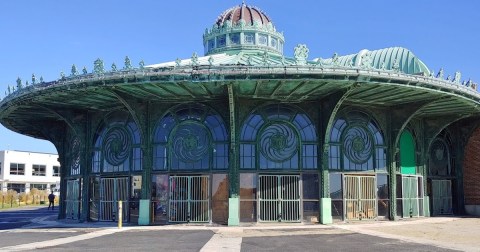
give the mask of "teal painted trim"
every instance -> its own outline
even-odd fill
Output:
[[[333,223],[333,221],[331,207],[332,201],[331,203],[331,198],[321,198],[320,220],[320,223],[323,224],[329,224]]]
[[[138,225],[149,225],[150,223],[150,211],[151,207],[150,199],[141,199],[139,202],[139,212]]]
[[[229,210],[228,226],[239,226],[239,198],[229,198]]]
[[[400,159],[401,173],[404,174],[415,175],[416,173],[415,151],[415,147],[414,140],[412,134],[408,131],[406,130],[402,132],[400,139]]]

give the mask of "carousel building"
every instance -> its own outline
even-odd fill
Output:
[[[212,223],[234,225],[245,223],[281,222],[330,223],[337,221],[410,218],[421,216],[480,214],[480,161],[477,157],[480,139],[480,96],[475,83],[462,81],[458,71],[453,78],[445,78],[442,70],[435,74],[408,49],[397,47],[374,50],[361,50],[357,53],[325,59],[310,57],[307,46],[299,45],[294,48],[294,57],[284,56],[284,35],[276,30],[269,16],[256,7],[241,4],[224,11],[203,34],[204,55],[157,64],[133,67],[127,56],[124,67],[105,69],[103,61],[97,58],[92,73],[72,66],[71,73],[49,83],[32,76],[31,85],[26,85],[20,79],[0,102],[0,123],[13,131],[52,142],[57,148],[61,165],[61,201],[59,218],[69,218],[81,221],[114,221],[120,219],[142,225],[169,223]],[[123,208],[122,216],[116,211],[121,200]]]

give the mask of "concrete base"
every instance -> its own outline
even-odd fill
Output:
[[[228,226],[239,226],[239,198],[229,198],[229,211]]]
[[[480,205],[465,205],[465,211],[468,215],[479,216],[480,216]]]
[[[430,208],[429,196],[424,196],[423,207],[424,211],[424,216],[426,217],[430,217],[431,215],[430,216],[430,211],[429,206]]]
[[[150,223],[150,211],[151,207],[150,200],[148,199],[141,199],[139,202],[139,212],[138,225],[149,225]]]
[[[331,203],[331,198],[321,198],[320,207],[320,223],[323,224],[330,224],[334,221],[332,220]]]

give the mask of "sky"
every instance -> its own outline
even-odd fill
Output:
[[[0,99],[4,97],[8,85],[13,86],[18,77],[31,83],[32,73],[46,81],[58,79],[62,71],[68,74],[73,63],[80,69],[85,65],[90,72],[93,68],[93,62],[98,58],[103,60],[107,69],[113,63],[122,68],[125,56],[129,56],[135,67],[141,59],[147,65],[169,61],[173,61],[177,58],[190,58],[194,52],[204,55],[202,35],[206,28],[211,28],[218,16],[226,9],[241,4],[242,0],[206,0],[202,1],[194,0],[163,1],[153,0],[83,0],[53,1],[17,0],[13,1],[0,1]],[[423,1],[413,0],[350,0],[329,1],[321,0],[246,0],[245,4],[259,7],[270,17],[278,31],[283,31],[285,38],[284,55],[293,57],[293,48],[298,44],[306,44],[309,49],[309,59],[330,57],[335,53],[342,55],[356,53],[363,49],[372,50],[395,46],[407,47],[432,70],[436,72],[443,67],[446,76],[454,75],[455,71],[460,71],[464,79],[480,83],[480,1],[452,0]],[[0,151],[4,149],[56,153],[55,147],[49,142],[20,135],[0,126]]]

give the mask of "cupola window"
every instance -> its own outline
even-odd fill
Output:
[[[217,47],[225,47],[226,45],[226,35],[222,35],[218,37],[217,38]]]
[[[259,37],[259,41],[258,41],[260,45],[268,45],[268,36],[264,34],[260,34]]]
[[[277,48],[277,46],[278,42],[276,38],[271,38],[270,45],[271,47],[276,48]]]
[[[232,45],[236,45],[240,44],[240,33],[233,33],[231,34],[230,35],[230,44]]]
[[[214,39],[210,39],[209,41],[208,39],[208,50],[211,50],[215,48],[215,41]]]
[[[255,34],[253,33],[245,33],[244,36],[244,43],[247,44],[254,44],[255,40]]]

